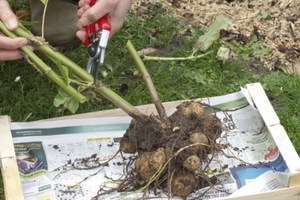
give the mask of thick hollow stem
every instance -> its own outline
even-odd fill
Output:
[[[45,43],[44,45],[42,41],[40,45],[37,45],[38,50],[50,58],[54,61],[59,62],[64,65],[68,67],[70,69],[79,77],[85,81],[89,82],[93,82],[93,78],[92,75],[87,72],[82,68],[71,60],[62,54],[56,51],[48,45]],[[19,28],[14,31],[15,32],[17,36],[26,38],[30,40],[33,39],[34,35],[23,27],[21,25]]]
[[[45,43],[37,43],[37,49],[48,57],[57,64],[60,63],[68,67],[75,74],[85,82],[93,82],[93,78],[92,75],[62,54],[54,50],[50,46]],[[21,49],[36,66],[52,80],[56,83],[63,89],[78,100],[79,102],[83,102],[86,98],[71,86],[66,84],[59,76],[34,53],[28,47],[24,46]],[[133,106],[120,96],[110,89],[106,87],[98,80],[94,87],[95,91],[101,94],[115,105],[120,108],[130,116],[136,118],[144,116],[138,109]],[[0,20],[0,30],[6,35],[12,38],[17,37],[17,36],[26,38],[31,40],[36,37],[20,24],[20,26],[14,33],[8,30]]]
[[[57,74],[46,64],[33,52],[28,48],[29,47],[24,46],[20,49],[27,55],[31,62],[32,62],[38,67],[40,71],[41,71],[46,75],[54,82],[57,84],[68,93],[72,96],[78,101],[81,102],[83,102],[87,99],[76,90],[71,86],[66,84],[59,76],[58,74]],[[18,37],[14,34],[15,33],[10,32],[0,20],[0,30],[6,35],[12,38]]]
[[[84,96],[75,89],[70,85],[65,83],[65,81],[60,78],[58,74],[57,74],[47,65],[27,47],[25,46],[23,47],[21,47],[21,49],[36,66],[39,66],[39,69],[46,75],[54,82],[58,85],[64,90],[68,93],[74,98],[78,101],[82,103],[86,100],[86,97]]]
[[[131,54],[139,70],[142,75],[145,82],[148,88],[154,104],[160,117],[164,122],[169,123],[169,121],[164,108],[161,102],[155,87],[152,81],[151,77],[146,68],[146,67],[141,59],[138,54],[136,50],[132,44],[131,41],[128,41],[126,45],[127,48]]]

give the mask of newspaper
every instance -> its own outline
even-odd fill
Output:
[[[24,195],[26,200],[51,199],[80,200],[91,199],[96,196],[100,188],[110,188],[115,187],[124,175],[123,171],[128,162],[132,162],[132,155],[124,155],[126,159],[118,154],[111,160],[119,148],[119,142],[129,125],[132,118],[125,116],[119,117],[107,117],[64,120],[11,123],[11,127],[21,179],[24,191]],[[189,196],[193,198],[202,199],[219,199],[223,197],[249,194],[281,188],[288,187],[289,170],[260,114],[242,90],[238,92],[222,96],[201,99],[201,101],[218,109],[217,116],[226,127],[218,142],[228,144],[223,153],[216,154],[205,172],[210,177],[215,176],[221,184],[211,187],[203,188]],[[127,193],[114,193],[98,199],[135,199],[144,198],[168,199],[167,193],[161,192],[159,196],[152,194],[146,194],[137,192]],[[166,111],[170,115],[176,108]],[[133,162],[128,165],[134,167]]]

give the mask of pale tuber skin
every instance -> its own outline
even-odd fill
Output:
[[[192,172],[194,172],[200,170],[201,165],[201,161],[199,157],[196,155],[192,155],[188,157],[183,163],[183,167],[188,170]]]
[[[197,152],[201,149],[201,146],[208,145],[209,143],[209,141],[206,135],[202,133],[194,133],[191,135],[190,136],[189,140],[191,144],[197,144],[192,147],[196,153]]]
[[[161,170],[162,166],[165,164],[166,160],[166,156],[163,148],[160,148],[152,152],[145,152],[139,155],[137,159],[135,164],[137,172],[142,181],[146,181],[150,179],[157,171]]]
[[[166,157],[164,148],[160,148],[158,149],[152,153],[149,160],[150,164],[150,168],[156,171],[157,171],[164,165],[166,161]]]
[[[198,102],[189,102],[186,106],[180,107],[178,108],[178,112],[183,116],[187,118],[191,117],[193,115],[198,116],[196,117],[201,118],[204,114],[204,109],[202,105]]]
[[[186,197],[191,193],[194,191],[196,184],[196,179],[194,175],[190,172],[186,171],[187,172],[182,171],[178,171],[180,172],[175,173],[172,179],[171,186],[171,191],[173,195],[181,197]]]
[[[141,180],[146,181],[150,179],[153,174],[153,170],[151,169],[148,161],[149,161],[151,154],[150,152],[146,152],[144,153],[139,155],[136,161],[135,165],[138,176]]]

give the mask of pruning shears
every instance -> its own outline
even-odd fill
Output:
[[[98,72],[99,66],[103,64],[104,62],[105,51],[107,46],[111,29],[111,26],[108,21],[108,15],[106,14],[96,22],[87,26],[86,29],[86,36],[84,44],[88,47],[88,53],[89,57],[86,69],[89,73],[93,75],[94,81],[95,83],[96,81],[98,76]],[[96,0],[91,0],[90,3],[90,7],[94,6]],[[99,29],[97,32],[96,29],[96,25],[97,23]]]

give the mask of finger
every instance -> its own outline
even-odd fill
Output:
[[[96,21],[106,14],[112,11],[115,7],[118,1],[116,0],[109,0],[111,1],[103,0],[98,0],[95,5],[86,11],[79,20],[80,25],[82,26],[86,26]]]
[[[11,38],[1,35],[0,36],[0,48],[3,49],[8,49],[12,50],[20,48],[22,46],[26,45],[28,43],[27,39],[19,37],[15,38]]]
[[[117,20],[116,18],[112,18],[108,21],[110,21],[111,27],[110,38],[112,38],[116,33],[117,32],[120,30],[123,25],[124,21],[122,20]]]
[[[81,7],[86,4],[89,4],[90,2],[90,0],[81,0],[78,2],[78,6]]]
[[[14,30],[18,27],[18,23],[16,17],[12,11],[7,1],[5,0],[0,0],[0,20],[2,20],[9,30]]]
[[[14,60],[23,58],[23,54],[20,51],[16,50],[1,50],[0,48],[0,61],[10,60]]]
[[[85,30],[79,30],[76,32],[76,36],[82,41],[84,41],[85,40],[86,32]]]
[[[84,5],[80,8],[78,9],[77,13],[78,17],[80,17],[91,7],[87,4]]]
[[[114,11],[109,14],[109,20],[111,24],[111,32],[110,37],[112,37],[116,32],[120,30],[124,23],[125,18],[131,5],[131,0],[123,0],[119,2]]]
[[[79,19],[76,23],[76,26],[78,30],[80,30],[84,28],[84,27],[80,20]]]

